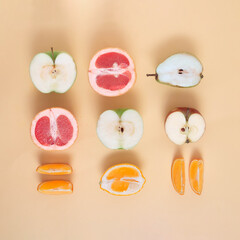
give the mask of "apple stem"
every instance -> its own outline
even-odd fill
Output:
[[[53,60],[53,65],[55,69],[55,61],[54,54],[53,47],[51,47],[51,51]]]

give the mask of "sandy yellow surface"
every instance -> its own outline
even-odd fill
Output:
[[[0,124],[1,128],[0,147],[1,154],[0,175],[0,240],[7,240],[131,240],[211,240],[240,239],[239,227],[240,203],[239,181],[240,155],[239,139],[240,135],[240,60],[240,2],[236,0],[204,0],[200,1],[184,0],[180,1],[140,0],[119,1],[107,0],[0,0],[0,58],[1,66],[0,77],[1,83],[0,106],[1,111]],[[137,76],[136,84],[128,93],[120,97],[110,98],[100,96],[92,90],[88,81],[88,67],[91,57],[99,50],[106,47],[119,47],[125,49],[135,61]],[[61,152],[45,152],[37,148],[32,142],[30,136],[30,124],[35,114],[46,108],[56,106],[63,107],[71,111],[76,117],[79,124],[79,136],[75,144],[68,150]],[[51,47],[71,53],[76,62],[78,71],[77,79],[72,88],[65,94],[42,94],[33,85],[29,76],[29,63],[35,54],[42,51],[48,51]],[[134,149],[127,151],[115,151],[105,148],[96,136],[96,124],[99,116],[105,109],[122,108],[134,108],[140,112],[144,121],[144,136]],[[146,78],[145,74],[154,72],[157,65],[171,54],[182,51],[194,54],[202,61],[204,68],[204,77],[200,85],[191,89],[179,89],[159,84],[152,79]],[[169,110],[178,106],[193,107],[199,110],[205,118],[207,126],[205,134],[199,142],[179,147],[170,142],[164,131],[164,119]],[[112,196],[100,190],[98,182],[103,172],[112,165],[125,162],[135,164],[140,167],[147,181],[142,192],[130,197],[120,197]],[[187,168],[185,196],[181,196],[176,193],[171,184],[171,164],[174,157],[185,157],[186,168],[193,158],[203,158],[205,167],[203,191],[201,196],[194,194],[189,185]],[[37,185],[42,181],[54,178],[40,175],[34,171],[41,163],[70,163],[74,172],[71,176],[58,177],[54,179],[67,179],[72,181],[75,193],[65,196],[53,196],[43,195],[37,192]]]

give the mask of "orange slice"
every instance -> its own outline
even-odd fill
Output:
[[[71,174],[72,172],[72,167],[67,164],[44,164],[46,165],[42,165],[38,167],[36,171],[41,174],[54,175],[62,175]]]
[[[184,195],[185,187],[185,168],[184,159],[180,158],[173,161],[171,171],[172,185],[173,183],[174,188],[180,195]]]
[[[146,181],[140,169],[134,165],[130,164],[120,164],[109,168],[103,175],[101,178],[100,183],[100,188],[105,191],[106,191],[111,194],[120,196],[124,196],[136,194],[138,192],[142,189],[145,182]]]
[[[39,183],[38,190],[41,193],[55,195],[69,194],[73,192],[73,186],[71,182],[62,180],[56,180],[52,181],[47,181],[40,184]]]
[[[203,175],[204,167],[203,160],[199,159],[195,159],[190,162],[189,171],[190,184],[192,189],[196,194],[200,195],[202,191],[203,185]]]

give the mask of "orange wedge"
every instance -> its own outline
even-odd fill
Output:
[[[63,175],[70,174],[72,173],[72,169],[70,165],[66,164],[44,164],[46,165],[42,165],[38,167],[36,171],[41,174],[54,175]]]
[[[174,188],[180,195],[184,195],[185,187],[185,166],[184,159],[180,158],[173,161],[171,171],[172,185],[173,183]]]
[[[39,183],[38,190],[40,193],[56,195],[69,194],[73,192],[73,186],[71,182],[62,180],[56,180],[52,181],[47,181],[40,184]]]
[[[190,184],[192,189],[196,194],[200,195],[202,191],[203,185],[203,173],[204,169],[203,160],[199,159],[195,159],[190,162],[189,170],[189,174]]]
[[[142,189],[145,182],[146,181],[140,169],[134,165],[130,164],[120,164],[109,168],[103,175],[101,178],[100,183],[100,188],[105,191],[106,191],[111,194],[121,196],[126,196],[135,194],[141,190]]]

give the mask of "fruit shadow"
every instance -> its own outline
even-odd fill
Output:
[[[70,155],[65,153],[44,152],[40,152],[38,158],[38,160],[39,166],[45,164],[51,164],[55,163],[68,164],[71,166],[71,162]],[[39,178],[39,181],[42,182],[52,180],[67,180],[71,181],[71,180],[73,173],[68,175],[57,175],[59,176],[41,174],[37,173]]]
[[[107,110],[112,109],[126,108],[130,108],[134,109],[138,111],[139,105],[138,97],[135,91],[132,89],[127,93],[121,96],[115,97],[109,97],[101,96],[96,94],[96,100],[95,100],[97,103],[97,110],[95,111],[97,115],[97,119],[101,113]]]
[[[193,159],[202,159],[203,161],[203,157],[201,151],[197,148],[196,148],[192,151],[191,156],[189,160],[189,165],[190,163]]]
[[[32,97],[32,101],[31,105],[33,115],[35,115],[39,112],[48,108],[55,107],[59,107],[64,108],[68,110],[75,115],[76,111],[75,113],[74,102],[74,100],[71,95],[71,90],[70,90],[66,93],[62,94],[56,93],[51,93],[45,94],[35,90],[35,92],[33,96]]]
[[[182,150],[178,145],[175,150],[172,162],[176,159],[180,158],[184,158],[183,155]]]
[[[196,55],[196,48],[193,43],[194,41],[189,38],[188,37],[179,35],[181,36],[175,36],[168,39],[160,45],[160,46],[151,50],[151,54],[153,61],[154,66],[156,67],[167,58],[172,55],[178,53],[183,52],[190,53],[194,55]]]
[[[100,50],[106,48],[115,47],[120,48],[127,51],[128,52],[128,47],[126,37],[124,34],[125,33],[124,29],[120,27],[119,23],[119,19],[115,19],[115,15],[114,10],[118,11],[118,1],[107,0],[102,4],[102,8],[98,9],[98,14],[102,15],[102,17],[99,15],[100,20],[99,25],[97,22],[95,28],[90,32],[92,41],[90,43],[87,47],[88,48],[89,58],[89,62],[92,57]],[[132,52],[129,52],[130,56]]]
[[[165,121],[166,117],[170,111],[171,111],[175,108],[180,107],[186,107],[195,108],[198,110],[199,105],[199,101],[194,93],[189,92],[189,89],[174,89],[174,90],[170,92],[166,98],[165,105],[163,108],[164,110],[163,121]]]
[[[117,164],[121,164],[126,163],[135,165],[140,168],[142,164],[140,162],[136,153],[128,150],[115,150],[116,152],[110,154],[105,157],[102,162],[102,171],[104,172],[109,168]]]
[[[53,1],[47,1],[35,1],[33,4],[33,12],[31,21],[30,25],[31,29],[31,36],[32,36],[30,44],[30,48],[29,46],[31,57],[40,52],[50,51],[50,48],[53,47],[57,51],[61,50],[71,53],[71,47],[70,36],[66,35],[67,25],[62,23],[64,20],[65,24],[68,20],[68,17],[64,8],[64,2],[60,0],[57,4]],[[49,24],[56,22],[56,19],[65,19],[56,24]]]

